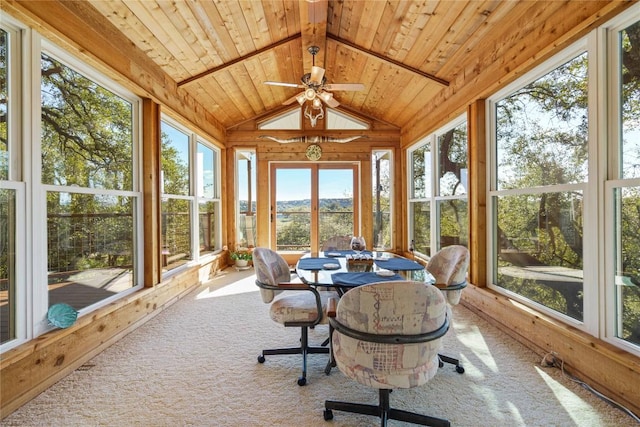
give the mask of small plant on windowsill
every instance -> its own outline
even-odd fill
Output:
[[[252,259],[252,253],[250,249],[238,249],[230,253],[230,257],[235,263],[236,267],[246,267]]]

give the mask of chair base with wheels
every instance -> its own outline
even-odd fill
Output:
[[[256,270],[256,285],[260,288],[260,292],[263,302],[270,304],[269,312],[271,320],[286,327],[301,328],[300,344],[295,347],[263,350],[258,357],[258,363],[265,363],[266,356],[277,355],[302,355],[302,372],[297,381],[298,385],[303,386],[307,384],[307,354],[329,354],[330,350],[327,346],[315,347],[309,345],[308,330],[322,323],[327,323],[325,311],[329,298],[337,298],[337,293],[324,291],[320,292],[308,284],[291,282],[291,272],[287,263],[278,253],[270,249],[258,247],[254,249],[253,256],[254,266]]]
[[[455,370],[462,375],[465,371],[464,367],[460,364],[459,360],[445,355],[439,354],[439,367],[443,367],[445,362],[446,363],[451,364],[455,366]]]
[[[330,400],[325,401],[324,417],[327,421],[333,419],[333,411],[342,411],[380,417],[382,427],[387,425],[389,419],[439,427],[450,427],[449,420],[398,409],[391,407],[389,398],[392,389],[410,389],[425,384],[437,373],[439,361],[438,353],[442,346],[441,342],[449,327],[447,304],[443,295],[436,287],[413,281],[390,281],[365,285],[351,289],[340,298],[334,313],[332,300],[328,305],[327,312],[332,333],[332,350],[330,363],[334,362],[343,374],[365,386],[377,388],[379,392],[379,403],[368,404]]]
[[[333,419],[333,414],[332,410],[337,410],[346,412],[377,416],[381,419],[381,426],[386,426],[388,420],[397,420],[420,425],[424,425],[438,427],[450,427],[450,423],[448,420],[392,408],[390,406],[390,389],[379,389],[379,405],[373,405],[329,400],[325,401],[325,409],[323,414],[326,421]]]
[[[466,275],[470,260],[470,254],[466,247],[459,245],[451,245],[443,248],[434,254],[429,260],[426,267],[427,271],[435,278],[435,286],[442,291],[447,301],[450,306],[457,305],[460,301],[462,290],[467,286]],[[445,363],[454,365],[456,372],[461,374],[465,372],[464,368],[458,359],[440,354],[439,355],[439,367],[443,367]]]
[[[301,345],[297,347],[284,348],[263,350],[257,359],[259,363],[265,363],[265,356],[276,355],[288,355],[301,354],[303,359],[303,364],[301,376],[298,378],[297,383],[300,387],[306,385],[307,365],[307,354],[329,354],[329,347],[323,347],[309,346],[308,341],[308,327],[302,327],[301,341]]]

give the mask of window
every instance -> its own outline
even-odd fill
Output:
[[[14,149],[9,147],[15,121],[14,116],[14,104],[9,105],[9,100],[14,98],[17,86],[9,66],[14,62],[15,47],[14,38],[18,36],[17,32],[7,26],[7,31],[0,26],[0,320],[0,345],[14,340],[18,335],[18,324],[20,320],[17,314],[18,304],[17,297],[19,276],[17,269],[16,253],[19,240],[18,235],[20,228],[18,227],[19,211],[16,198],[20,195],[20,183],[14,179],[17,171],[10,171],[10,166],[14,153]]]
[[[256,247],[256,241],[256,170],[255,151],[249,150],[240,150],[236,152],[236,165],[237,177],[236,182],[238,183],[236,213],[237,211],[236,224],[237,229],[236,232],[237,239],[236,246],[243,248]]]
[[[392,249],[392,231],[391,214],[392,186],[393,181],[391,176],[392,172],[393,159],[391,150],[375,150],[372,154],[372,188],[374,239],[371,249],[381,251]]]
[[[607,294],[612,296],[611,300],[613,305],[608,308],[611,318],[606,333],[615,340],[621,340],[626,344],[640,346],[640,99],[640,59],[637,54],[640,44],[640,21],[634,22],[622,22],[610,31],[611,73],[615,77],[611,79],[610,90],[615,100],[611,106],[613,127],[612,150],[615,167],[609,175],[611,179],[607,183],[607,200],[612,207],[610,228],[612,228],[610,243],[614,249],[613,267],[607,275],[608,279]]]
[[[493,103],[495,122],[495,180],[493,184],[492,201],[496,220],[494,232],[494,253],[495,285],[580,321],[583,320],[583,233],[584,200],[588,170],[588,55],[582,46],[564,61],[533,81],[520,87]]]
[[[219,205],[217,177],[218,163],[217,158],[218,152],[214,150],[203,142],[197,142],[197,169],[196,178],[198,185],[197,198],[198,196],[198,217],[199,253],[201,256],[213,252],[218,245],[218,239]]]
[[[45,316],[49,306],[59,302],[68,303],[82,315],[141,286],[142,268],[140,255],[142,199],[140,188],[138,160],[140,99],[14,20],[3,15],[0,24],[0,316],[0,351],[8,350],[51,329]],[[23,61],[21,52],[32,51],[38,61]]]
[[[301,129],[301,108],[297,108],[287,112],[274,117],[263,122],[258,124],[258,129],[267,130],[280,129],[284,129],[297,130]]]
[[[139,266],[134,255],[138,246],[136,232],[141,210],[141,193],[138,189],[136,155],[135,149],[138,107],[135,99],[126,97],[88,77],[64,61],[65,55],[52,47],[41,54],[41,108],[40,179],[46,199],[46,242],[41,242],[47,249],[47,263],[44,267],[49,286],[48,304],[67,303],[80,310],[132,288],[138,284]]]
[[[410,249],[419,255],[428,256],[443,247],[456,244],[467,246],[468,238],[467,189],[467,122],[463,116],[442,129],[425,138],[408,151],[409,165],[409,199]]]
[[[326,108],[327,116],[326,129],[330,130],[345,129],[364,130],[370,128],[369,124],[363,121],[352,116],[330,108]]]
[[[220,205],[218,177],[219,169],[219,153],[197,135],[165,118],[161,126],[161,190],[162,196],[161,213],[162,266],[164,271],[172,270],[215,250],[220,247],[219,237],[220,229]]]

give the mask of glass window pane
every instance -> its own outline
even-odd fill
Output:
[[[325,242],[330,238],[336,236],[351,236],[354,232],[354,208],[353,191],[354,173],[353,169],[335,169],[320,169],[318,173],[318,184],[319,212],[318,216],[319,226],[318,232],[320,242]]]
[[[414,234],[412,244],[414,250],[418,253],[430,256],[431,255],[430,244],[430,202],[416,202],[410,204],[412,224]]]
[[[197,164],[198,185],[200,186],[197,193],[199,197],[212,199],[217,196],[215,167],[216,163],[216,152],[209,147],[201,143],[198,143]]]
[[[439,159],[439,170],[440,176],[439,187],[439,194],[443,196],[462,195],[467,194],[467,176],[468,172],[467,159],[467,127],[466,122],[438,137]]]
[[[439,222],[439,228],[440,232],[439,241],[440,248],[452,245],[459,245],[468,246],[468,223],[467,200],[443,200],[438,202]]]
[[[632,343],[640,345],[640,187],[616,189],[616,205],[617,209],[616,234],[615,239],[617,246],[615,253],[616,257],[615,263],[616,267],[616,316],[619,321],[617,325],[616,336]]]
[[[216,233],[217,202],[201,202],[199,204],[199,220],[198,224],[199,228],[199,244],[200,254],[212,252],[216,248],[216,243],[215,239]]]
[[[496,241],[498,246],[497,277],[497,285],[559,312],[581,321],[583,317],[583,199],[581,191],[523,195],[503,196],[496,199],[497,222]]]
[[[256,179],[255,152],[251,151],[239,151],[236,153],[237,159],[237,177],[238,193],[236,209],[238,213],[237,222],[237,236],[238,242],[236,242],[236,247],[256,247]]]
[[[391,175],[391,151],[375,151],[373,154],[372,180],[373,186],[373,196],[372,194],[373,206],[374,240],[372,247],[373,250],[387,250],[392,248],[391,233],[391,188],[392,184]]]
[[[88,306],[134,286],[133,254],[134,250],[134,209],[135,197],[82,194],[63,192],[47,192],[47,229],[49,305],[61,302],[69,304],[78,310]]]
[[[276,251],[298,251],[311,249],[311,238],[310,234],[311,220],[311,169],[291,169],[277,168],[276,174]]]
[[[186,195],[190,195],[189,142],[189,135],[179,130],[163,121],[161,125],[162,132],[161,141],[162,184],[162,194]]]
[[[588,132],[587,95],[587,53],[580,55],[496,104],[497,184],[499,190],[505,189],[585,182],[587,178],[587,136]]]
[[[0,180],[8,180],[9,168],[8,126],[9,122],[8,115],[8,93],[10,84],[8,70],[9,53],[8,50],[8,34],[4,31],[0,29]]]
[[[12,340],[16,338],[16,300],[15,296],[16,288],[15,256],[16,230],[16,211],[15,190],[0,189],[0,344]]]
[[[640,71],[640,57],[637,53],[640,42],[640,21],[639,21],[620,32],[621,63],[620,78],[621,86],[620,90],[621,98],[620,103],[621,119],[622,147],[621,151],[622,159],[620,163],[622,168],[621,174],[622,178],[640,178]]]
[[[132,119],[133,115],[131,103],[123,99],[46,54],[41,54],[42,140],[41,150],[42,160],[42,182],[46,184],[120,190],[132,190],[133,164]]]
[[[169,270],[184,264],[188,261],[192,259],[191,248],[191,201],[182,199],[164,198],[161,206],[162,216],[161,220],[162,228],[161,236],[162,244],[162,251],[163,269]]]
[[[411,182],[409,183],[411,190],[411,198],[418,199],[432,196],[431,195],[431,158],[430,145],[427,144],[415,150],[411,154],[412,160],[411,169]]]

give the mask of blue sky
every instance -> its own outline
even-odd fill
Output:
[[[279,200],[297,200],[310,198],[311,178],[311,169],[279,169],[277,177],[277,186]],[[320,171],[320,198],[343,198],[353,196],[352,181],[352,169],[325,169]],[[246,185],[246,174],[244,169],[240,168],[239,173],[239,195],[241,200],[247,200]],[[252,171],[255,179],[255,170]]]

